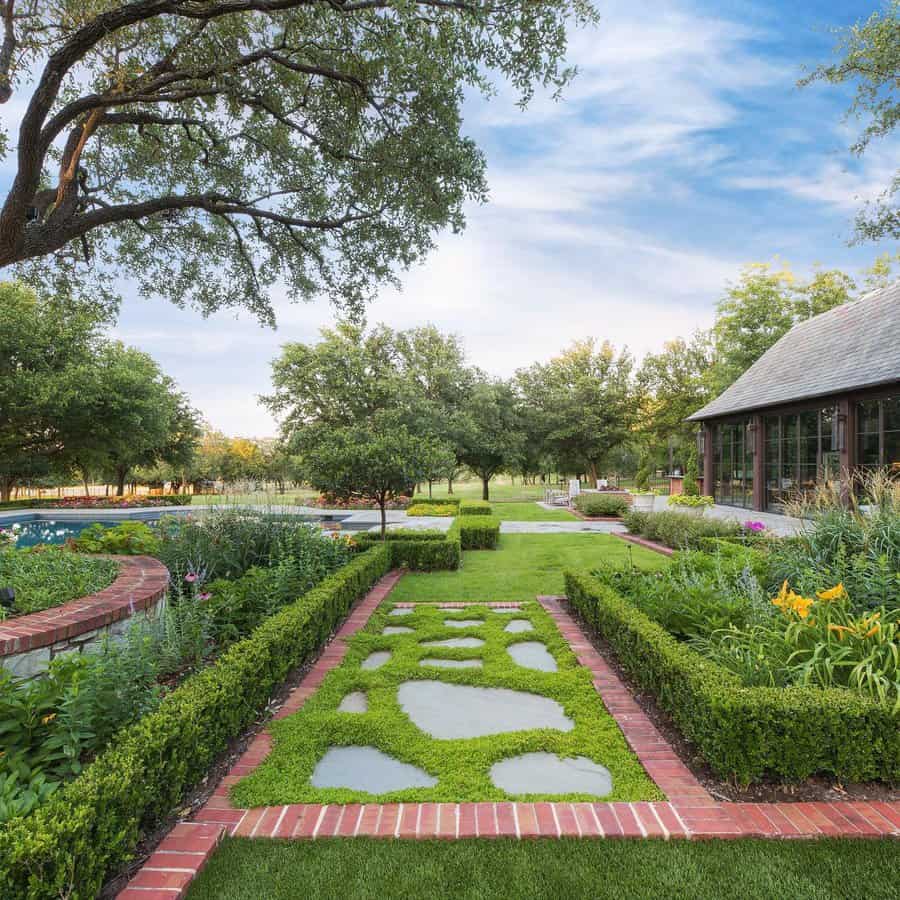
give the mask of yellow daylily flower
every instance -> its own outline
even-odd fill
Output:
[[[842,582],[829,590],[817,592],[818,600],[827,601],[841,600],[847,598],[847,593]]]

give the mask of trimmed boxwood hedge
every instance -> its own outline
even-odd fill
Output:
[[[477,515],[473,516],[462,517],[457,520],[461,546],[462,550],[473,550],[496,549],[499,541],[500,529],[500,520],[493,516],[489,517]]]
[[[716,773],[748,783],[770,773],[789,780],[799,780],[823,772],[848,781],[900,781],[900,721],[885,708],[848,690],[807,687],[767,688],[744,686],[736,675],[726,671],[676,639],[611,588],[588,574],[565,572],[568,599],[589,625],[611,644],[621,665],[642,688],[652,692],[686,737],[695,743]]]
[[[187,790],[200,781],[230,740],[248,727],[265,707],[274,689],[283,682],[291,669],[305,661],[320,648],[357,599],[391,568],[391,554],[387,544],[367,551],[258,627],[251,636],[231,646],[215,664],[197,673],[169,695],[156,710],[122,731],[109,747],[79,776],[28,817],[10,820],[0,830],[0,898],[96,898],[106,876],[129,859],[144,829],[152,826],[176,807]]]
[[[490,502],[483,500],[469,500],[460,502],[459,509],[459,516],[477,516],[475,515],[487,516],[492,515],[492,508]]]
[[[386,542],[390,548],[392,565],[418,571],[453,570],[459,568],[461,559],[461,549],[459,532],[452,527],[449,531],[404,529],[388,530],[385,535]],[[381,534],[376,532],[365,532],[355,538],[362,549],[381,544]]]

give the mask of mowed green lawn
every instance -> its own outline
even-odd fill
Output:
[[[577,533],[573,534],[502,534],[498,550],[489,551],[465,551],[462,566],[458,571],[406,574],[391,593],[391,601],[509,601],[534,599],[535,595],[564,593],[563,570],[568,569],[589,570],[604,559],[623,564],[633,559],[634,564],[649,570],[663,568],[667,563],[667,558],[606,534]]]
[[[500,501],[492,503],[493,515],[503,521],[577,521],[577,517],[565,509],[547,509],[532,501]]]
[[[189,900],[294,900],[301,897],[341,900],[349,898],[392,898],[542,900],[577,898],[621,900],[748,900],[879,900],[896,897],[898,848],[896,841],[853,840],[793,841],[529,840],[406,841],[353,838],[307,842],[233,838],[224,840],[189,892]]]

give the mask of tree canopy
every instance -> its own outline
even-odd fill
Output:
[[[467,89],[491,93],[494,73],[508,80],[526,103],[536,84],[562,89],[573,73],[564,64],[567,23],[594,19],[588,0],[61,0],[52,3],[0,0],[4,37],[0,51],[0,103],[20,93],[24,111],[15,134],[2,136],[0,151],[15,150],[13,184],[0,213],[0,266],[50,258],[65,272],[89,262],[92,272],[120,272],[135,281],[144,292],[209,311],[226,306],[246,306],[267,322],[274,320],[269,290],[282,280],[296,299],[325,294],[346,311],[359,311],[376,285],[396,280],[396,270],[424,257],[438,229],[464,227],[463,203],[485,199],[484,158],[472,140],[461,134],[461,102]]]
[[[874,12],[867,20],[841,30],[837,52],[842,56],[837,62],[819,66],[799,82],[803,86],[822,81],[836,85],[851,84],[855,86],[855,94],[847,115],[866,121],[863,130],[850,150],[857,155],[862,155],[873,141],[888,136],[900,122],[900,102],[897,97],[897,89],[900,78],[900,0],[889,0],[883,10]],[[875,240],[900,237],[900,216],[895,197],[900,187],[900,169],[877,201],[871,202],[857,215],[856,236],[861,240]]]

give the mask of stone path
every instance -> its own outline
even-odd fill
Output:
[[[562,605],[560,597],[538,597],[579,660],[593,674],[593,684],[649,775],[666,795],[667,801],[622,803],[552,802],[413,803],[405,804],[294,804],[248,809],[232,808],[228,795],[231,786],[255,769],[271,750],[271,736],[265,731],[257,735],[192,820],[177,824],[118,897],[122,900],[175,900],[186,895],[189,884],[206,863],[224,834],[260,838],[320,839],[362,836],[403,839],[520,838],[550,837],[671,839],[730,838],[900,837],[900,802],[733,803],[716,801],[697,780],[645,714],[621,680]],[[282,718],[298,711],[346,655],[348,641],[363,627],[400,578],[398,571],[385,576],[356,607],[298,687],[294,689],[274,718]],[[518,603],[441,603],[440,608],[457,610],[476,605],[516,609]],[[414,608],[416,604],[402,603],[399,608]]]

